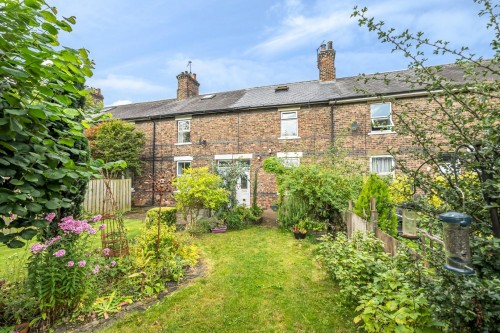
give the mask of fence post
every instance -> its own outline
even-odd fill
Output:
[[[353,232],[352,211],[352,200],[349,200],[348,206],[348,210],[347,210],[345,215],[346,219],[347,234],[348,238],[351,238]]]
[[[376,198],[374,197],[370,197],[370,221],[372,225],[373,229],[373,232],[376,232],[378,225],[377,221],[378,215],[376,208]]]

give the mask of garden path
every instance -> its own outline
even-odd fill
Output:
[[[330,332],[355,332],[351,314],[339,306],[336,294],[336,286],[313,261],[313,251],[316,245],[307,240],[299,241],[295,240],[290,233],[267,227],[254,227],[240,231],[205,235],[196,241],[203,251],[204,263],[207,268],[207,274],[169,296],[144,312],[138,312],[118,321],[112,326],[101,332],[118,332],[122,333],[135,332]]]

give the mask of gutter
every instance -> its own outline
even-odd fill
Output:
[[[437,90],[433,91],[405,92],[402,93],[382,95],[385,98],[405,98],[422,97],[427,96],[430,94],[436,93],[443,92],[443,90]],[[352,98],[340,99],[330,100],[329,103],[330,105],[343,104],[360,102],[380,100],[383,97],[377,96],[365,96],[367,97]]]

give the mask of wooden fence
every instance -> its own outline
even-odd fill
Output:
[[[85,210],[86,211],[92,214],[102,214],[107,212],[111,212],[115,210],[126,212],[131,210],[131,179],[117,179],[109,180],[109,186],[113,195],[116,206],[114,209],[110,200],[106,200],[106,185],[104,179],[94,179],[89,182],[87,191],[83,205]]]
[[[394,255],[397,253],[397,249],[400,243],[397,239],[386,233],[377,227],[377,214],[375,208],[376,203],[375,198],[371,198],[370,206],[371,206],[370,222],[355,214],[352,210],[352,202],[349,203],[349,208],[345,214],[345,218],[347,226],[347,232],[349,239],[357,231],[364,233],[370,231],[374,232],[375,236],[384,243],[385,252]],[[443,251],[444,242],[440,238],[435,236],[430,232],[417,228],[417,232],[419,236],[418,245],[421,251]]]

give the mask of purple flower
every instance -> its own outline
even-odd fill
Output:
[[[88,234],[92,235],[96,233],[97,231],[97,230],[93,228],[89,228],[91,229],[88,229]]]
[[[66,253],[67,252],[63,249],[59,249],[61,250],[56,251],[53,255],[57,257],[61,257],[65,255]]]
[[[50,221],[48,222],[52,222],[56,215],[56,214],[52,212],[52,213],[47,214],[45,218],[45,220]]]
[[[87,261],[83,260],[79,262],[78,261],[78,266],[81,267],[85,267],[86,266],[86,262]]]
[[[117,263],[115,262],[117,261],[111,261],[111,266],[114,267],[115,267]]]
[[[32,253],[35,254],[40,252],[44,250],[45,248],[45,246],[41,244],[37,244],[39,243],[32,245],[31,248],[30,247]]]
[[[105,268],[107,270],[109,270],[110,269],[108,265],[106,265]]]
[[[109,256],[111,252],[112,251],[108,248],[104,248],[102,251],[102,254],[105,256]]]
[[[72,216],[68,216],[63,218],[62,218],[60,223],[58,224],[61,230],[63,230],[65,234],[79,234],[83,232],[88,230],[89,234],[93,234],[96,232],[90,230],[94,230],[89,223],[85,220],[79,221],[81,220],[75,220]]]
[[[100,221],[102,219],[102,215],[97,215],[92,218],[94,222]]]
[[[100,266],[98,265],[96,265],[93,271],[93,274],[98,274],[100,270]]]
[[[73,267],[74,266],[74,262],[73,261],[69,261],[67,264],[67,267]]]
[[[102,230],[106,228],[106,224],[102,224],[99,226],[99,230]]]

